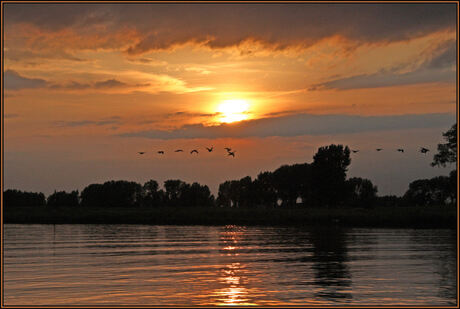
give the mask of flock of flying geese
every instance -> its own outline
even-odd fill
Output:
[[[235,157],[235,151],[230,148],[226,147],[224,149],[227,151],[227,155],[230,156]],[[422,147],[421,147],[419,151],[424,154],[425,154],[430,150],[426,148]],[[190,151],[190,154],[199,154],[198,150],[194,149]],[[212,152],[214,148],[213,146],[209,147],[211,148],[205,147],[208,152]],[[157,154],[164,155],[166,151],[160,150],[156,152],[159,153]],[[398,147],[397,151],[400,152],[404,153],[404,149]],[[173,152],[179,153],[177,152],[183,152],[183,149],[178,149]],[[376,152],[377,150],[379,152],[383,150],[383,148],[376,148]],[[360,151],[358,150],[350,150],[354,153],[358,153]],[[145,151],[143,152],[138,152],[139,155],[142,155],[146,153]]]
[[[227,155],[230,156],[235,157],[235,153],[236,151],[231,149],[231,148],[226,147],[224,148],[227,152]],[[190,154],[197,154],[199,153],[197,149],[194,149],[190,151]],[[211,148],[205,147],[208,152],[212,152],[214,148],[213,146],[209,147]],[[165,152],[166,151],[160,150],[156,152],[159,154],[164,156]],[[173,152],[179,153],[177,152],[183,152],[183,149],[178,149]],[[143,152],[138,152],[139,155],[142,155],[146,153],[145,151]]]
[[[429,149],[422,147],[421,147],[419,151],[424,154],[425,154],[429,151],[430,151]],[[404,149],[400,148],[398,148],[397,151],[400,152],[404,153]],[[376,148],[376,152],[377,150],[378,152],[383,150],[383,148]],[[359,152],[359,150],[352,150],[353,153],[355,153]]]

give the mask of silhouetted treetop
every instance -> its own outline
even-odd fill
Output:
[[[442,134],[447,143],[442,144],[438,144],[438,153],[434,156],[433,161],[431,164],[433,166],[440,166],[445,167],[449,163],[457,163],[457,124],[456,123],[446,132]]]
[[[68,206],[73,207],[79,206],[79,192],[77,191],[73,191],[69,193],[68,193],[64,191],[57,192],[55,191],[54,193],[50,195],[47,199],[47,206],[56,207]]]
[[[351,161],[349,148],[342,145],[332,145],[320,147],[314,156],[312,166],[312,175],[314,183],[312,190],[312,199],[316,205],[325,206],[336,206],[345,205],[347,193],[348,188],[345,182],[347,169]]]
[[[117,207],[132,206],[139,206],[142,195],[142,186],[135,182],[125,181],[121,180],[119,181],[109,181],[102,184],[92,184],[86,187],[81,193],[81,205],[84,206]]]
[[[370,207],[374,205],[376,200],[377,188],[378,187],[374,186],[370,180],[357,177],[354,177],[347,180],[347,185],[349,186],[350,194],[348,201],[349,206],[366,207]]]
[[[6,190],[3,194],[3,199],[4,205],[7,205],[7,207],[16,206],[14,207],[20,206],[18,207],[25,206],[46,206],[46,201],[44,193],[27,192],[18,190]]]

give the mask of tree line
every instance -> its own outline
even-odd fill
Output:
[[[402,197],[392,196],[377,196],[378,189],[370,180],[358,177],[347,178],[348,167],[351,163],[349,146],[331,144],[318,149],[311,163],[284,165],[273,171],[260,172],[254,180],[249,176],[236,180],[229,180],[219,185],[217,199],[212,195],[208,187],[195,182],[190,184],[178,179],[165,181],[162,189],[156,180],[150,180],[142,185],[131,181],[108,181],[102,184],[91,184],[84,188],[82,192],[74,191],[69,193],[64,191],[54,192],[46,198],[43,193],[24,192],[17,190],[5,190],[3,197],[5,206],[48,206],[52,207],[67,206],[98,207],[159,207],[163,206],[180,207],[330,207],[359,207],[416,205],[420,206],[437,205],[455,205],[457,197],[457,171],[453,170],[448,176],[440,176],[429,179],[421,179],[413,181],[406,192]],[[443,134],[447,143],[438,145],[438,152],[434,157],[431,166],[445,166],[449,163],[457,163],[457,127],[455,123],[451,129]]]

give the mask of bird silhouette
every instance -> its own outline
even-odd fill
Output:
[[[384,149],[381,148],[377,148],[376,151],[380,151]]]
[[[420,152],[425,154],[426,153],[431,150],[428,149],[423,147],[421,147],[420,150]]]
[[[398,152],[404,152],[404,149],[397,149]]]
[[[210,147],[212,148],[204,147],[209,151],[207,152],[212,152],[213,150],[213,146]]]
[[[142,155],[146,152],[138,152],[138,154]]]
[[[164,151],[159,151],[156,153],[160,154],[164,154]]]
[[[232,156],[235,157],[235,152],[237,151],[228,151],[228,156]]]
[[[181,149],[177,149],[179,150],[175,150],[175,152],[183,152],[183,150]]]
[[[355,153],[359,152],[359,150],[352,150],[353,153]]]
[[[190,154],[197,153],[198,155],[198,151],[195,149],[191,151]]]
[[[225,147],[224,149],[228,151],[226,152],[230,152],[231,150],[231,148]]]

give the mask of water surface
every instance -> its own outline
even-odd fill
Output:
[[[223,227],[195,226],[99,225],[28,225],[6,224],[4,230],[4,305],[251,305],[429,305],[456,305],[457,291],[456,232],[452,230],[372,229],[262,227],[227,226]]]

